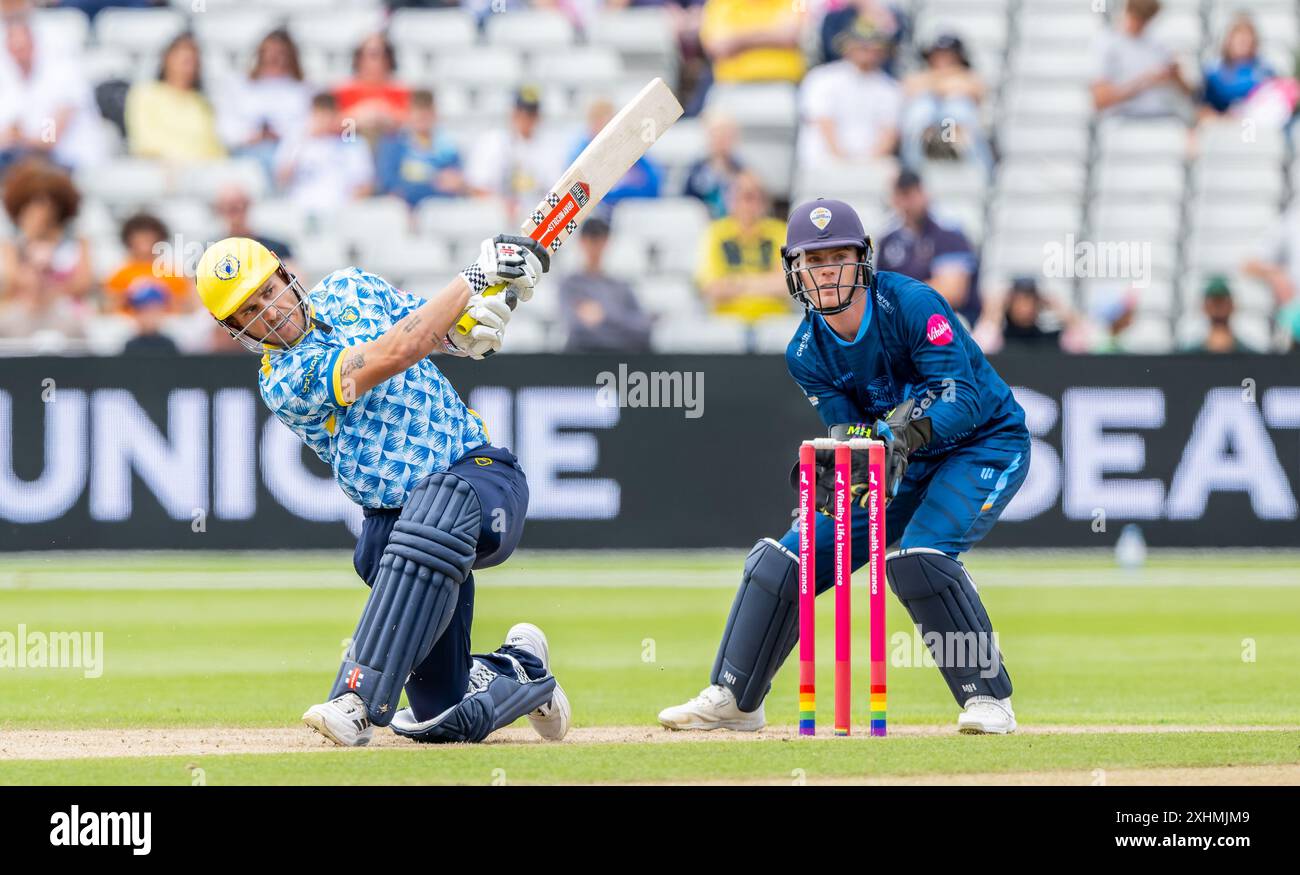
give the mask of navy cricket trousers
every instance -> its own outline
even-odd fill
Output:
[[[515,456],[505,449],[483,444],[452,464],[448,471],[466,480],[473,488],[481,506],[482,522],[473,569],[483,569],[503,563],[512,553],[522,536],[529,496],[526,478]],[[459,604],[444,634],[434,644],[429,654],[413,671],[405,686],[408,701],[418,720],[426,720],[457,704],[465,695],[474,658],[470,651],[474,601],[474,577],[471,571],[459,591]],[[354,555],[354,568],[367,586],[373,586],[381,558],[401,508],[368,509]],[[530,673],[541,672],[541,663],[529,653],[509,648]],[[480,657],[492,664],[491,655]]]

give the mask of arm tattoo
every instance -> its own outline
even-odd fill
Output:
[[[403,332],[407,334],[414,332],[420,326],[422,319],[418,313],[412,313],[402,320]]]
[[[358,370],[363,367],[365,363],[364,354],[359,351],[350,354],[341,367],[341,376],[346,376]]]

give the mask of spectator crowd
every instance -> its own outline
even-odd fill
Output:
[[[451,273],[474,235],[512,228],[648,76],[664,75],[687,107],[687,117],[617,183],[560,257],[535,330],[514,348],[579,352],[678,349],[777,350],[801,314],[787,292],[780,255],[788,208],[818,194],[858,206],[875,244],[875,266],[924,280],[946,298],[988,352],[1281,351],[1300,340],[1300,206],[1288,210],[1291,121],[1300,99],[1293,56],[1278,53],[1253,16],[1211,0],[1165,9],[1158,0],[1128,0],[1110,15],[1087,11],[1093,31],[1085,82],[1050,64],[1052,40],[1080,41],[1046,16],[1022,20],[1014,51],[1009,23],[1026,2],[989,2],[978,15],[953,0],[502,0],[210,4],[197,12],[188,3],[0,0],[0,188],[7,222],[0,221],[0,354],[57,351],[168,355],[233,349],[197,305],[192,266],[204,243],[229,234],[259,238],[310,284],[353,262],[413,287]],[[1043,269],[1042,244],[1059,229],[1103,239],[1143,224],[1106,225],[1106,216],[1158,207],[1172,219],[1134,276],[1058,277]],[[1249,198],[1222,181],[1222,160],[1250,163],[1255,135],[1277,146],[1268,180]],[[1151,208],[1140,163],[1154,133],[1178,180]],[[1068,104],[1037,106],[1034,94],[1083,95],[1079,142],[1050,136],[1051,121]],[[1227,202],[1234,220],[1231,251],[1212,232]],[[1025,48],[1041,31],[1047,50]],[[1246,147],[1224,146],[1229,128]]]

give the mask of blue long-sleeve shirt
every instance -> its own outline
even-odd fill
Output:
[[[851,342],[839,338],[816,312],[809,310],[786,350],[788,370],[827,425],[882,419],[889,410],[911,397],[931,421],[932,439],[916,456],[937,455],[959,446],[977,443],[983,436],[1007,428],[1023,428],[1025,414],[1010,390],[957,319],[947,301],[928,285],[896,273],[877,271],[858,335]]]

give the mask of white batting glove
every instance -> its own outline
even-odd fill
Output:
[[[549,267],[549,257],[545,250],[530,238],[513,235],[498,235],[482,242],[478,259],[460,274],[476,294],[493,285],[505,284],[513,290],[515,300],[526,302],[531,299],[534,288],[539,278]]]
[[[510,289],[501,294],[488,296],[477,294],[470,297],[463,315],[469,315],[478,323],[464,336],[454,326],[444,338],[444,347],[448,354],[476,359],[482,359],[499,351],[503,342],[505,328],[512,315],[512,293]]]

